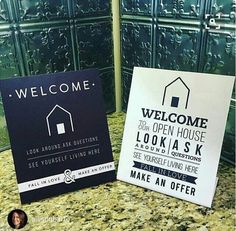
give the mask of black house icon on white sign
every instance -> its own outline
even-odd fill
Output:
[[[187,109],[190,92],[190,90],[188,87],[180,77],[179,77],[173,81],[165,87],[164,92],[163,98],[162,105],[165,105],[177,108],[183,108]]]
[[[70,112],[62,107],[58,105],[55,105],[51,111],[49,113],[46,118],[47,127],[49,136],[59,135],[64,134],[70,132],[74,132],[74,128],[72,116]]]

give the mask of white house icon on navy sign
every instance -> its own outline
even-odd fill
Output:
[[[64,134],[68,132],[74,132],[74,127],[73,122],[72,115],[69,111],[58,105],[55,105],[51,111],[49,113],[46,118],[47,127],[49,136],[59,135]]]
[[[190,92],[190,90],[188,87],[180,77],[179,77],[170,83],[165,87],[163,96],[162,105],[165,105],[177,108],[183,108],[187,109]]]

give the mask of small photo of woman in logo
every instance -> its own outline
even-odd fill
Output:
[[[27,223],[28,218],[27,217],[27,216],[25,212],[19,209],[14,209],[16,210],[11,211],[8,216],[8,223],[12,228],[16,229],[20,229],[24,227]]]

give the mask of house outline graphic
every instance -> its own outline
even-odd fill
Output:
[[[56,104],[46,117],[46,120],[48,131],[49,136],[51,136],[51,132],[50,123],[49,119],[50,117],[54,112],[57,108],[58,108],[64,112],[69,116],[71,128],[72,132],[74,132],[74,127],[72,118],[72,114],[68,111],[62,107],[57,104]],[[59,124],[57,124],[57,128],[61,127],[62,125],[63,124],[64,127],[64,124],[62,123]],[[58,131],[58,135],[59,134],[61,134],[65,133],[65,130],[64,130],[60,133],[59,133],[59,129]]]
[[[186,88],[187,92],[186,96],[183,98],[187,98],[184,100],[186,100],[184,108],[187,109],[188,105],[189,98],[190,92],[190,90],[183,80],[179,77],[178,77],[166,86],[164,92],[163,96],[162,105],[164,105],[167,97],[166,96],[168,92],[167,92],[169,87],[174,84],[175,84],[180,81],[181,84]],[[178,107],[179,99],[181,97],[175,97],[173,93],[172,95],[172,98],[171,107]],[[173,98],[174,99],[174,103],[172,106]]]

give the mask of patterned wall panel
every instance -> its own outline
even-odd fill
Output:
[[[45,73],[61,72],[66,71],[70,71],[74,70],[73,60],[72,53],[72,47],[70,35],[70,31],[69,27],[64,26],[60,28],[52,28],[54,27],[46,28],[41,28],[36,30],[22,31],[21,34],[21,41],[22,49],[26,52],[23,52],[25,59],[25,64],[27,75],[35,75]]]
[[[106,0],[107,1],[101,0],[73,0],[72,3],[72,8],[74,9],[74,13],[75,17],[79,17],[98,16],[109,16],[111,13],[111,2]]]
[[[199,0],[187,0],[189,1],[181,0],[158,0],[157,3],[157,15],[163,17],[170,17],[179,18],[177,17],[184,18],[200,18],[200,16],[202,16],[204,8],[203,1]]]
[[[125,67],[129,68],[133,68],[133,66],[137,66],[150,67],[152,64],[152,25],[148,24],[138,23],[134,23],[124,22],[122,25],[122,66]]]
[[[221,16],[217,16],[216,19],[220,18],[220,20],[230,21],[231,23],[235,22],[236,14],[236,1],[234,0],[212,0],[211,4],[210,13],[216,16],[216,15],[220,15]]]
[[[220,74],[233,75],[235,74],[235,45],[236,39],[235,32],[230,30],[226,31],[220,31],[214,30],[216,31],[208,31],[206,41],[207,41],[206,46],[205,52],[203,56],[203,70],[204,72]]]
[[[17,0],[19,1],[14,1],[16,8],[16,14],[18,18],[19,21],[25,21],[25,22],[38,20],[36,21],[49,21],[53,20],[66,19],[68,16],[68,7],[67,0],[40,0],[42,1],[34,0]]]
[[[76,24],[76,36],[77,45],[79,60],[79,65],[82,69],[87,68],[98,67],[103,68],[112,66],[113,62],[113,57],[112,59],[113,52],[112,35],[111,24],[108,22],[95,22],[87,24]]]
[[[114,111],[115,99],[115,85],[114,78],[111,77],[114,76],[114,70],[111,68],[109,68],[102,71],[101,70],[100,77],[102,81],[102,84],[103,94],[105,101],[105,106],[108,113],[112,112]]]
[[[192,28],[175,26],[163,25],[159,24],[157,31],[157,36],[156,49],[155,53],[156,55],[156,60],[155,67],[159,68],[179,70],[188,71],[197,71],[198,66],[199,56],[198,52],[200,48],[200,44],[201,34],[200,30]]]
[[[14,36],[14,32],[10,32],[12,31],[8,32],[0,32],[0,79],[3,78],[22,75],[21,74],[20,67],[20,57],[17,57],[16,52],[15,40]]]
[[[148,16],[152,14],[154,5],[154,1],[152,0],[122,0],[121,5],[122,3],[121,11],[122,9],[122,14],[137,15]]]
[[[10,20],[10,14],[11,14],[7,4],[7,1],[5,0],[0,0],[0,24],[3,23],[9,22]]]
[[[140,8],[139,1],[130,1],[122,0],[121,3],[122,12],[121,16],[122,22],[122,36],[121,40],[122,44],[122,70],[133,69],[133,66],[143,66],[170,69],[214,73],[229,75],[234,75],[235,71],[235,16],[236,2],[233,0],[210,0],[206,1],[200,0],[192,0],[188,1],[180,0],[155,0],[145,3],[153,14],[142,14],[135,10]],[[141,34],[141,25],[145,25],[147,29],[146,33]],[[216,16],[220,12],[220,19]],[[145,45],[146,47],[145,51],[142,50]],[[150,23],[143,23],[147,21]]]

